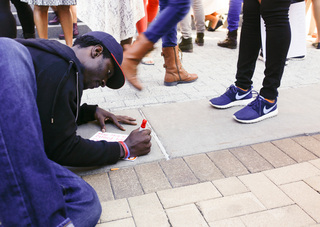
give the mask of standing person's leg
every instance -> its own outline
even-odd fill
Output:
[[[204,40],[205,22],[205,18],[203,5],[202,0],[193,0],[193,4],[192,6],[194,14],[196,29],[197,33],[197,37],[195,41],[199,46],[203,46],[204,44]]]
[[[263,81],[263,86],[260,91],[260,95],[267,99],[275,100],[278,95],[278,91],[277,90],[280,84],[284,69],[288,51],[290,45],[291,37],[291,33],[288,13],[291,2],[290,0],[262,0],[261,3],[261,14],[265,22],[266,28],[266,62],[265,64],[266,68],[264,73],[265,77]]]
[[[148,0],[147,10],[148,18],[148,23],[151,23],[157,15],[157,14],[159,10],[159,0]]]
[[[314,17],[317,30],[317,38],[316,38],[314,46],[318,49],[320,49],[320,38],[319,40],[320,32],[320,1],[318,0],[313,0],[312,3],[313,15]]]
[[[73,35],[75,38],[78,34],[79,36],[79,33],[77,23],[78,18],[77,17],[77,6],[75,5],[71,5],[70,8],[72,16],[73,28]]]
[[[243,0],[230,0],[229,7],[227,22],[228,22],[228,30],[231,32],[238,29],[239,25],[240,16],[242,5]]]
[[[260,16],[260,3],[256,0],[244,0],[243,11],[243,21],[240,39],[240,43],[237,67],[236,80],[235,85],[231,85],[224,94],[218,97],[214,98],[210,100],[210,104],[215,107],[222,109],[242,105],[246,105],[252,101],[252,78],[255,68],[256,61],[260,50],[261,45]]]
[[[277,102],[278,90],[283,72],[288,51],[291,39],[291,34],[288,14],[291,1],[289,0],[262,0],[260,8],[261,15],[265,22],[266,30],[266,57],[263,86],[259,94],[255,100],[244,108],[234,114],[234,119],[242,123],[254,123],[277,115],[278,113]],[[242,39],[240,43],[241,46]]]
[[[10,4],[9,0],[1,0],[0,3],[0,25],[1,23],[0,30],[0,37],[3,37],[16,38],[17,34],[16,22],[14,17],[12,13],[10,8]]]
[[[215,31],[217,26],[218,26],[218,25],[219,21],[219,18],[217,13],[215,11],[214,13],[207,15],[205,15],[205,21],[209,20],[210,22],[207,30],[211,32]],[[220,21],[221,24],[219,25],[220,27],[222,25],[222,21],[221,23]]]
[[[138,34],[140,34],[146,31],[149,23],[148,20],[148,13],[147,9],[148,3],[147,5],[147,0],[145,0],[143,1],[144,5],[145,16],[136,23],[136,27],[138,32]],[[154,65],[154,62],[150,54],[152,52],[150,52],[144,56],[141,62],[141,63],[147,65]]]
[[[4,38],[0,38],[0,77],[1,81],[0,86],[0,107],[1,111],[0,120],[0,179],[1,177],[0,192],[1,201],[0,206],[0,221],[3,226],[57,226],[61,224],[67,225],[70,221],[67,217],[62,189],[59,184],[56,178],[44,151],[41,127],[36,101],[36,80],[31,56],[25,47],[12,40]]]
[[[243,11],[243,21],[241,31],[238,61],[237,66],[236,81],[235,85],[245,90],[251,88],[252,82],[252,78],[255,68],[256,62],[261,46],[260,16],[260,3],[256,0],[244,0]]]
[[[146,31],[148,24],[148,20],[147,5],[147,0],[143,0],[144,6],[145,16],[139,20],[136,24],[136,27],[139,34]]]
[[[228,16],[227,20],[228,24],[228,31],[227,38],[223,41],[218,43],[218,46],[227,48],[234,49],[237,47],[237,33],[239,24],[240,16],[242,5],[243,0],[230,0],[229,5]]]
[[[70,5],[60,5],[58,6],[57,7],[57,12],[59,16],[59,18],[63,31],[65,37],[66,45],[70,46],[71,48],[73,41],[73,29],[72,16],[70,8]]]
[[[122,69],[128,81],[136,88],[140,90],[143,88],[137,77],[137,66],[141,61],[142,58],[152,49],[154,44],[164,35],[168,33],[171,29],[176,27],[178,22],[183,18],[188,11],[190,6],[190,0],[178,0],[174,1],[162,0],[159,5],[169,5],[161,11],[157,19],[152,23],[151,23],[146,32],[140,35],[139,36],[133,45],[124,52],[124,57],[122,65]],[[177,38],[175,36],[175,41]]]
[[[48,39],[48,10],[49,6],[42,6],[34,5],[34,20],[39,37],[39,38]]]
[[[35,38],[35,25],[33,17],[33,12],[30,6],[26,3],[19,0],[11,0],[11,1],[14,5],[17,11],[18,16],[23,30],[23,35],[25,39],[31,38]]]
[[[77,37],[79,34],[77,23],[77,10],[76,5],[71,5],[70,8],[71,13],[72,17],[73,29],[73,38]],[[59,34],[59,38],[60,40],[64,40],[65,39],[65,35],[63,34]],[[56,7],[51,7],[51,8],[56,10]],[[57,11],[56,14],[57,16]],[[60,24],[60,19],[59,22]],[[49,23],[50,25],[50,20]],[[54,20],[56,20],[55,18]]]
[[[182,52],[193,52],[192,34],[191,19],[191,9],[190,9],[186,16],[179,22],[181,33],[182,34],[181,38],[181,42],[179,43],[179,47]]]
[[[60,22],[57,11],[57,7],[55,6],[50,6],[52,10],[53,10],[55,15],[52,20],[49,20],[48,24],[51,25],[58,25]]]

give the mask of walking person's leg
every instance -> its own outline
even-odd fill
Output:
[[[160,13],[155,21],[151,23],[146,32],[140,35],[133,45],[124,52],[124,59],[122,65],[122,69],[128,81],[136,88],[140,90],[143,88],[137,77],[137,66],[141,61],[141,60],[153,47],[156,42],[163,36],[168,33],[171,29],[176,27],[178,22],[185,16],[188,11],[190,7],[190,0],[178,0],[174,1],[170,0],[160,0]]]

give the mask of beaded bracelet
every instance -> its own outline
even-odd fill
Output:
[[[126,143],[122,141],[119,141],[119,142],[122,146],[125,152],[125,154],[124,159],[125,159],[129,158],[131,154],[130,155],[130,151]]]

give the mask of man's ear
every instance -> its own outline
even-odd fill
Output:
[[[92,47],[91,54],[92,58],[98,57],[102,54],[103,50],[103,47],[102,46],[98,44],[98,45]]]

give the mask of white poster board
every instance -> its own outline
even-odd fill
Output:
[[[305,56],[306,54],[306,33],[305,10],[305,2],[303,1],[304,2],[300,2],[292,4],[291,5],[289,9],[289,19],[291,30],[291,41],[287,56],[287,58],[290,58],[300,56]],[[261,38],[262,42],[263,56],[266,56],[266,33],[264,20],[261,17]]]

